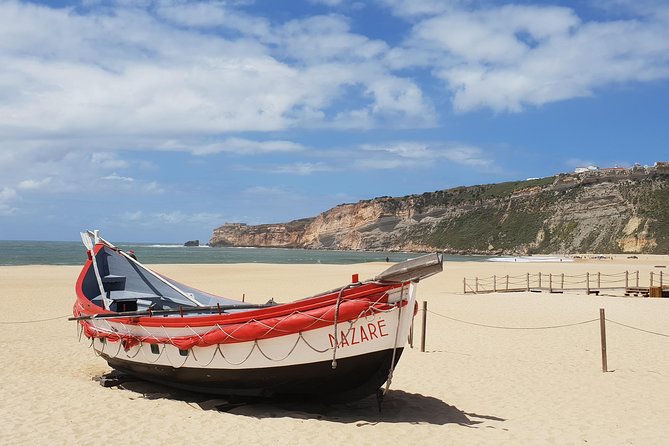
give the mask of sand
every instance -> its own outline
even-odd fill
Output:
[[[338,406],[298,403],[263,403],[242,405],[225,412],[205,409],[221,401],[136,382],[128,383],[122,388],[104,388],[93,380],[111,369],[76,337],[76,324],[65,320],[73,305],[74,284],[80,268],[67,266],[0,266],[0,443],[5,444],[215,444],[385,444],[560,444],[659,444],[667,442],[669,406],[669,338],[607,323],[609,373],[602,373],[599,321],[562,328],[514,330],[471,325],[460,321],[502,327],[538,327],[570,324],[597,319],[603,307],[609,320],[669,335],[669,299],[592,295],[576,292],[557,294],[528,292],[463,295],[463,278],[532,274],[583,274],[587,271],[608,274],[639,270],[643,282],[669,264],[669,256],[630,259],[620,255],[612,260],[581,260],[571,263],[531,264],[480,262],[447,263],[443,273],[421,282],[418,299],[428,301],[426,352],[421,353],[418,333],[414,349],[406,348],[380,414],[374,398]],[[156,270],[172,278],[221,295],[262,303],[270,297],[282,302],[346,284],[354,272],[370,278],[388,266],[384,263],[355,265],[155,265]],[[420,332],[420,312],[416,319],[416,332]]]

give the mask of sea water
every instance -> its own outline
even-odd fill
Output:
[[[210,247],[206,246],[188,247],[176,244],[118,243],[117,246],[124,251],[133,250],[142,263],[153,264],[201,264],[246,263],[297,264],[349,264],[371,262],[398,262],[419,256],[421,253],[313,250],[280,248]],[[0,265],[81,265],[87,260],[86,250],[81,242],[31,241],[0,241]],[[483,260],[488,257],[470,256],[445,256],[444,261],[464,261]]]

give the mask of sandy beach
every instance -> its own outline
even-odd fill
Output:
[[[95,356],[84,338],[78,342],[76,323],[67,321],[74,301],[74,285],[80,266],[24,266],[0,267],[0,407],[2,444],[155,444],[176,443],[203,444],[386,444],[458,444],[469,445],[536,444],[644,445],[664,443],[669,432],[666,421],[669,408],[669,298],[622,297],[622,292],[591,295],[576,291],[558,294],[530,292],[482,294],[463,294],[463,278],[530,274],[578,275],[598,272],[611,275],[637,270],[645,286],[651,273],[667,272],[669,256],[639,256],[638,260],[616,255],[609,259],[546,263],[480,262],[445,263],[444,272],[420,283],[419,301],[428,301],[426,352],[420,353],[420,311],[415,321],[416,335],[413,349],[406,347],[380,414],[374,397],[353,403],[330,406],[302,403],[259,403],[242,405],[226,411],[206,410],[220,401],[139,382],[126,383],[122,388],[104,388],[93,379],[111,370],[102,359]],[[373,277],[388,266],[385,262],[354,265],[156,265],[152,268],[176,280],[224,296],[262,303],[270,298],[283,302],[342,286],[357,272],[361,278]],[[599,309],[603,307],[609,320],[648,331],[635,330],[612,322],[607,322],[608,374],[601,371]]]

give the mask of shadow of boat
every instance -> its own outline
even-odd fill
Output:
[[[162,399],[176,400],[204,410],[214,410],[259,419],[276,418],[314,419],[362,426],[383,423],[404,423],[441,425],[452,424],[473,427],[486,421],[506,421],[498,417],[465,412],[437,398],[420,394],[391,389],[383,399],[380,411],[377,396],[371,396],[357,401],[345,403],[327,403],[308,400],[244,398],[240,397],[220,398],[171,388],[127,377],[114,386],[136,394],[132,399],[140,398],[153,400]]]

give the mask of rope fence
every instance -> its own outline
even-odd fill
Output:
[[[422,325],[421,352],[425,352],[427,325],[427,314],[429,314],[458,323],[486,328],[492,329],[509,330],[545,330],[566,328],[590,324],[599,321],[600,329],[600,341],[602,356],[602,370],[605,374],[608,370],[607,347],[606,332],[606,322],[608,322],[632,330],[660,337],[669,337],[669,334],[662,333],[637,327],[606,318],[604,309],[600,307],[599,314],[599,318],[571,323],[557,325],[524,327],[512,326],[506,326],[486,324],[458,319],[432,311],[427,309],[427,301],[423,301],[422,309],[418,311],[422,313]],[[412,324],[410,345],[413,349],[413,326]]]
[[[515,292],[546,291],[552,293],[561,293],[567,291],[583,291],[587,294],[598,294],[602,291],[609,291],[622,290],[627,295],[650,297],[669,297],[669,286],[665,285],[663,271],[649,273],[648,281],[641,285],[640,271],[625,271],[618,273],[587,272],[583,274],[572,275],[548,273],[527,273],[523,275],[509,275],[468,278],[463,279],[463,294],[478,294],[502,292]]]
[[[34,320],[12,321],[0,321],[0,325],[27,324],[45,322],[52,321],[60,319],[64,319],[72,316],[72,314],[70,313],[65,315],[50,318]]]

